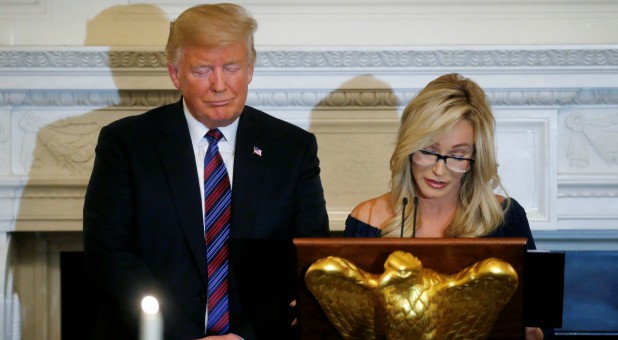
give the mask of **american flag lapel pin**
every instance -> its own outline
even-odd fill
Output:
[[[253,154],[258,156],[261,157],[262,155],[262,150],[259,148],[255,146],[253,148]]]

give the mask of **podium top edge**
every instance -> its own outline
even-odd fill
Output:
[[[383,246],[394,245],[398,246],[402,245],[437,246],[455,246],[459,245],[466,246],[504,246],[508,245],[515,246],[527,246],[528,239],[523,237],[505,238],[376,238],[332,237],[326,238],[294,238],[293,240],[295,247],[326,246],[349,245],[359,246],[360,245],[378,245]]]

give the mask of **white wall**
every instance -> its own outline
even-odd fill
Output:
[[[249,8],[260,23],[256,41],[260,57],[249,102],[317,133],[333,230],[340,229],[347,213],[356,203],[387,190],[388,178],[387,159],[402,106],[430,80],[441,73],[457,71],[473,78],[489,91],[499,121],[498,129],[508,130],[498,138],[504,179],[511,194],[525,203],[534,230],[618,229],[618,219],[608,207],[616,203],[617,170],[613,151],[598,145],[615,143],[616,46],[618,38],[618,1],[521,0],[517,1],[407,0],[372,1],[246,0],[237,2]],[[129,0],[0,0],[0,100],[0,128],[4,125],[10,138],[0,136],[0,148],[6,151],[0,159],[0,179],[14,184],[17,177],[24,183],[32,175],[54,177],[54,170],[47,165],[29,169],[38,156],[32,154],[39,131],[45,124],[80,113],[84,108],[72,92],[56,100],[49,100],[61,91],[94,91],[103,108],[118,91],[153,91],[173,89],[165,73],[164,58],[159,54],[165,42],[170,19],[197,2],[160,0],[144,4]],[[359,141],[346,145],[350,154],[363,152],[364,129],[377,121],[383,130],[370,167],[359,170],[346,164],[335,145],[354,134]],[[523,160],[507,156],[518,137],[509,132],[514,118],[522,131],[531,131],[523,145],[531,149]],[[20,202],[0,208],[0,226],[12,230]],[[311,103],[316,98],[326,99],[334,91],[359,100],[341,105]],[[34,228],[54,229],[58,225],[75,225],[69,229],[80,228],[78,215],[68,220],[57,219],[53,223],[45,219]],[[162,101],[154,94],[149,94],[151,100],[126,108],[139,111]],[[378,96],[397,98],[381,108],[364,99]],[[80,176],[62,171],[80,184],[88,177],[88,163]],[[36,93],[38,102],[14,100]],[[49,199],[45,206],[55,211],[59,200]],[[80,206],[79,191],[73,193],[73,206]],[[128,68],[120,58],[138,58]],[[19,119],[35,119],[25,128]],[[534,183],[521,173],[534,172]],[[522,169],[525,159],[535,162]],[[603,139],[596,126],[603,126]],[[21,144],[14,138],[23,135]],[[26,194],[19,201],[28,201]]]
[[[241,0],[234,2],[245,6],[254,14],[260,25],[256,39],[257,46],[339,46],[473,45],[552,44],[610,44],[618,42],[618,1],[613,0],[548,0],[544,1],[528,0],[441,0]],[[165,43],[168,20],[174,18],[185,9],[200,2],[190,1],[156,0],[147,3],[130,0],[1,0],[0,5],[0,46],[56,46],[107,45],[161,46]]]
[[[323,179],[332,229],[341,231],[346,214],[359,202],[388,190],[388,161],[402,106],[430,80],[443,73],[460,72],[479,82],[486,90],[496,114],[500,171],[509,192],[525,206],[540,249],[618,250],[618,0],[577,1],[559,0],[481,1],[453,0],[238,0],[252,11],[260,25],[256,38],[258,63],[248,103],[314,132],[318,138]],[[141,5],[132,0],[0,0],[0,277],[0,333],[6,338],[59,339],[58,303],[59,251],[79,250],[83,196],[93,159],[93,150],[99,128],[114,119],[177,99],[167,76],[162,52],[170,19],[197,2],[160,0]],[[12,235],[32,235],[35,239],[22,254],[16,253]],[[13,273],[17,288],[13,291]]]
[[[615,142],[614,126],[618,29],[618,1],[521,0],[517,1],[408,0],[370,1],[246,0],[236,2],[249,8],[260,24],[256,39],[260,57],[249,100],[257,106],[316,133],[318,138],[330,215],[334,230],[340,229],[347,213],[355,204],[388,189],[387,161],[401,108],[424,84],[441,73],[457,71],[471,77],[487,89],[499,121],[498,129],[508,130],[498,138],[504,179],[511,194],[523,202],[535,230],[618,229],[618,218],[608,206],[616,203],[617,171],[612,150],[600,150],[601,143]],[[24,183],[33,175],[54,177],[55,167],[28,168],[38,161],[33,153],[39,131],[45,124],[80,113],[84,109],[72,93],[54,101],[49,99],[62,91],[94,91],[103,108],[118,91],[153,91],[173,89],[165,73],[164,59],[159,53],[165,43],[169,21],[197,1],[156,0],[147,4],[125,0],[0,0],[0,100],[0,126],[9,131],[0,142],[4,154],[0,159],[0,178],[14,184],[17,177]],[[377,121],[383,129],[379,146],[373,152],[372,167],[358,170],[346,164],[335,145],[354,134],[359,141],[346,145],[350,154],[363,152],[364,129]],[[519,128],[532,134],[519,136],[530,139],[524,144],[534,155],[524,155],[535,163],[521,169],[524,160],[507,156],[518,136],[511,133],[513,119],[518,120]],[[12,230],[20,201],[28,201],[28,194],[0,209],[0,226]],[[65,220],[34,222],[27,229],[53,229],[60,225],[75,225],[69,229],[79,229],[78,215]],[[359,100],[338,104],[317,105],[306,98],[326,99],[333,90]],[[152,99],[126,109],[139,111],[162,101],[154,94],[147,95]],[[379,96],[397,98],[381,108],[364,99]],[[86,181],[89,164],[84,165],[80,175],[62,173],[80,183]],[[34,104],[13,99],[40,92]],[[611,126],[601,139],[595,125]],[[68,196],[74,197],[71,206],[80,206],[79,190]],[[45,206],[54,211],[59,200],[49,199]],[[128,68],[120,58],[137,58]],[[25,128],[19,119],[35,119]],[[534,172],[534,183],[521,173]],[[572,120],[586,122],[574,127]]]

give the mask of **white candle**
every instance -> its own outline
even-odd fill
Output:
[[[159,340],[163,339],[163,326],[162,317],[159,311],[159,304],[156,298],[151,296],[147,296],[142,299],[141,304],[142,310],[140,322],[140,340]]]

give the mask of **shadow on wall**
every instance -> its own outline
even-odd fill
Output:
[[[346,217],[356,205],[368,199],[381,195],[389,190],[390,174],[389,164],[394,145],[399,124],[398,99],[390,85],[372,75],[359,75],[343,83],[340,87],[321,99],[311,112],[309,130],[315,134],[318,140],[321,174],[332,231],[336,233],[343,230]]]
[[[84,45],[89,46],[145,46],[149,45],[164,48],[169,31],[170,20],[164,12],[159,8],[155,6],[146,4],[135,4],[133,5],[118,5],[107,8],[87,23],[87,31]]]
[[[134,67],[148,67],[166,72],[166,63],[162,54],[135,54],[123,46],[155,46],[163,52],[169,29],[169,19],[161,9],[153,5],[138,4],[113,6],[105,10],[87,23],[87,34],[84,44],[88,46],[111,46],[108,52],[93,52],[77,53],[75,57],[76,68],[85,63],[90,67],[100,67],[102,81],[109,79],[115,89],[91,91],[77,88],[37,94],[26,94],[32,98],[24,99],[28,110],[15,107],[14,117],[24,137],[19,157],[28,181],[20,198],[13,241],[11,267],[15,275],[14,287],[20,299],[22,320],[21,337],[25,339],[37,338],[47,334],[61,334],[61,339],[79,339],[88,338],[96,313],[98,295],[92,291],[84,272],[81,239],[81,233],[72,233],[72,244],[56,243],[51,236],[38,232],[68,225],[70,230],[81,230],[81,218],[85,189],[94,162],[94,151],[100,129],[105,125],[125,116],[141,113],[151,108],[178,100],[179,94],[169,81],[170,90],[123,90],[133,77],[117,71]],[[70,264],[71,271],[64,270],[61,277],[57,271]],[[61,316],[51,312],[61,307]],[[75,252],[76,256],[62,256],[68,252]],[[57,301],[61,289],[63,301]],[[98,108],[84,113],[84,109]]]

